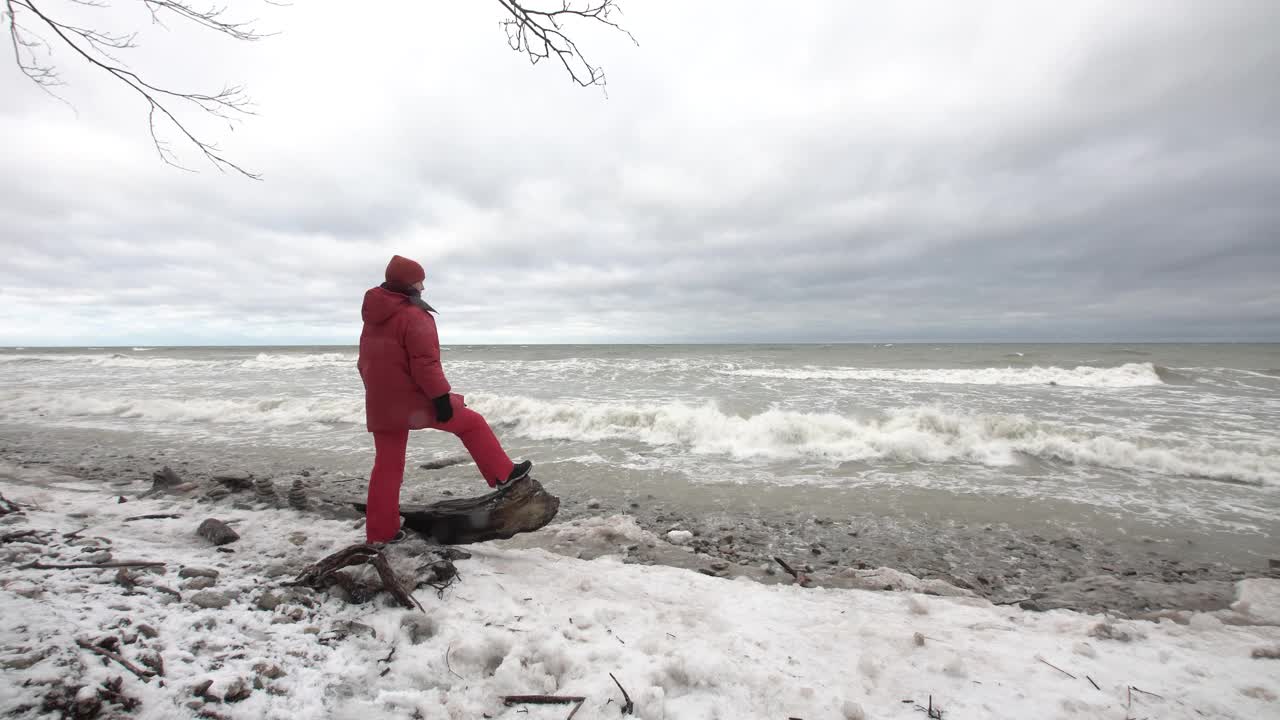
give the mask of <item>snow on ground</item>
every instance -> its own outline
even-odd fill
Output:
[[[62,681],[87,699],[103,681],[123,676],[122,693],[141,701],[136,717],[313,718],[565,718],[568,706],[503,706],[500,696],[541,693],[586,696],[577,718],[620,718],[621,694],[608,674],[613,673],[634,699],[636,717],[652,718],[925,718],[930,699],[947,720],[982,718],[1280,718],[1280,660],[1252,658],[1253,651],[1280,648],[1276,616],[1280,580],[1250,580],[1237,612],[1195,616],[1189,624],[1116,621],[1064,611],[1031,613],[972,598],[775,586],[716,578],[674,568],[628,565],[608,556],[590,561],[498,544],[472,545],[473,558],[457,562],[462,580],[440,596],[427,587],[415,593],[426,614],[374,602],[357,607],[322,594],[290,596],[280,587],[297,568],[363,537],[351,521],[322,520],[289,510],[213,508],[186,499],[156,498],[118,504],[99,487],[48,472],[0,467],[0,494],[32,508],[0,518],[0,535],[28,530],[56,532],[40,545],[11,541],[0,548],[0,715],[37,718],[51,683]],[[114,634],[122,639],[120,654],[137,662],[156,653],[164,660],[165,676],[144,681],[74,644]],[[19,566],[38,558],[48,563],[105,559],[166,562],[161,573],[134,572],[135,590],[118,583],[116,570],[36,570]],[[626,517],[547,529],[588,542],[638,540]],[[221,553],[193,532],[210,513],[232,523],[242,538]],[[208,579],[178,577],[182,568],[216,569],[212,586],[196,592]],[[125,522],[123,518],[151,513],[180,513],[182,518]],[[212,592],[231,598],[226,608],[199,608]],[[271,610],[257,609],[268,590],[286,600]],[[182,601],[154,588],[158,584],[180,591]],[[86,525],[80,540],[61,537]],[[211,680],[201,700],[195,688]]]

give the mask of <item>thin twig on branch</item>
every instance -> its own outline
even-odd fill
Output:
[[[528,3],[517,0],[497,0],[512,17],[501,22],[511,49],[525,54],[533,64],[554,57],[564,68],[574,82],[583,87],[606,85],[605,73],[602,68],[591,63],[583,54],[576,43],[566,33],[566,21],[577,20],[593,21],[614,29],[627,35],[633,43],[638,44],[634,36],[611,19],[622,10],[615,0],[585,0],[580,3],[573,0],[562,0],[560,9],[542,10],[527,7]]]
[[[61,100],[51,89],[63,84],[60,73],[49,58],[55,52],[50,41],[35,32],[22,18],[51,32],[50,37],[91,65],[107,73],[133,90],[147,103],[149,133],[161,159],[172,166],[187,170],[159,134],[158,124],[170,125],[220,171],[233,171],[255,180],[261,177],[227,158],[216,144],[200,139],[178,115],[178,107],[186,107],[232,123],[254,111],[241,86],[228,86],[213,94],[178,91],[156,85],[128,68],[114,53],[135,48],[136,33],[120,34],[102,31],[65,22],[43,9],[44,0],[3,0],[15,59],[20,70],[45,91]],[[224,18],[226,7],[198,10],[187,0],[143,0],[155,23],[164,26],[161,16],[168,14],[238,40],[253,41],[267,36],[253,30],[250,22],[233,22]],[[105,8],[107,4],[89,0],[76,0],[77,4],[93,8]]]

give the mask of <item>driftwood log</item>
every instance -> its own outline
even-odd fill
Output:
[[[400,513],[404,519],[404,527],[442,544],[466,544],[513,537],[518,533],[535,531],[550,523],[559,511],[559,498],[547,492],[537,480],[528,478],[483,496],[447,500],[424,506],[401,506]],[[366,511],[366,505],[357,503],[355,507],[362,513]]]

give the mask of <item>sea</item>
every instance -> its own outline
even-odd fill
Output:
[[[718,511],[897,515],[949,523],[996,523],[1025,528],[1073,528],[1129,542],[1187,542],[1239,563],[1277,556],[1280,545],[1280,344],[806,344],[802,345],[604,345],[454,346],[443,348],[443,367],[457,394],[488,419],[513,458],[534,460],[536,477],[563,493],[601,498],[606,509],[639,497]],[[355,347],[0,348],[0,433],[67,443],[163,446],[208,462],[303,464],[363,477],[372,463],[372,442],[363,425],[363,397]],[[449,434],[423,430],[410,440],[411,464],[459,454],[462,446]],[[464,463],[448,471],[484,489],[474,468]],[[414,476],[405,482],[430,483],[432,475]]]

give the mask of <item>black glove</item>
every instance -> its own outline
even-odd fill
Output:
[[[452,418],[454,413],[451,402],[450,394],[446,394],[433,399],[433,404],[437,421],[441,423],[448,423]]]

